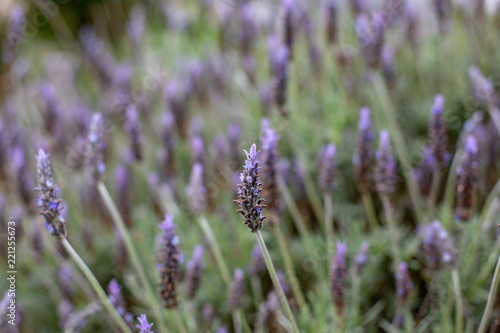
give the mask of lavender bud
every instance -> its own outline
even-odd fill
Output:
[[[217,333],[228,333],[228,331],[226,327],[225,326],[221,326],[217,331]]]
[[[115,171],[115,176],[117,199],[118,207],[122,216],[127,227],[129,228],[133,225],[131,214],[131,186],[128,172],[126,167],[119,165]]]
[[[37,189],[39,193],[37,201],[40,209],[40,214],[43,215],[46,221],[46,228],[54,237],[58,238],[67,237],[67,230],[66,221],[62,214],[64,202],[60,197],[60,192],[58,187],[55,183],[52,175],[51,166],[48,156],[41,148],[36,156],[37,160]]]
[[[18,146],[13,149],[12,155],[13,165],[16,173],[18,193],[26,207],[31,210],[32,209],[33,189],[34,185],[32,179],[29,175],[27,167],[23,148]]]
[[[262,192],[262,196],[265,200],[267,209],[276,211],[279,210],[279,204],[278,172],[277,168],[278,158],[276,149],[279,138],[275,130],[270,127],[269,120],[266,118],[261,121],[261,141],[262,147],[260,160],[262,164],[261,175],[262,185],[263,183]]]
[[[173,177],[175,173],[175,154],[174,154],[177,143],[174,135],[175,121],[173,114],[169,110],[162,115],[162,129],[161,136],[165,152],[163,162],[162,164],[165,172],[169,177]]]
[[[443,33],[448,29],[449,23],[449,18],[451,14],[451,1],[449,0],[434,0],[434,4],[437,16],[439,27],[440,32]]]
[[[327,194],[332,193],[335,187],[335,180],[337,169],[336,148],[334,144],[330,143],[323,148],[320,153],[319,160],[319,188],[323,195]]]
[[[151,329],[154,324],[153,323],[149,323],[145,314],[141,314],[137,319],[139,321],[139,325],[136,325],[136,326],[140,331],[140,333],[155,333]]]
[[[203,166],[196,162],[193,166],[188,187],[187,186],[186,193],[189,198],[189,203],[190,207],[194,214],[199,215],[203,213],[207,209],[206,191],[205,187],[203,183]]]
[[[60,120],[62,112],[61,112],[59,103],[56,99],[56,91],[53,85],[48,82],[44,82],[41,87],[41,97],[43,104],[43,114],[45,129],[49,134],[57,139],[59,139],[61,135]]]
[[[235,310],[241,308],[243,304],[243,299],[245,295],[245,286],[244,273],[240,268],[235,270],[234,278],[228,298],[228,304],[230,308]]]
[[[180,264],[184,260],[179,248],[179,239],[175,232],[175,228],[172,215],[166,214],[165,220],[159,225],[163,232],[161,240],[161,247],[158,254],[158,267],[160,279],[159,287],[158,291],[164,307],[168,309],[176,308],[178,303],[177,296],[177,286],[180,275]]]
[[[288,51],[289,58],[292,59],[293,57],[293,49],[295,30],[295,20],[294,9],[293,5],[294,0],[282,0],[282,7],[278,23],[279,25],[278,29],[280,33],[281,41],[286,47]]]
[[[271,61],[272,85],[274,103],[276,104],[280,112],[284,116],[286,116],[288,112],[286,109],[287,89],[288,81],[288,73],[289,51],[286,46],[282,44],[275,38],[271,37],[269,40],[269,49]]]
[[[121,287],[116,279],[112,279],[108,286],[108,298],[110,302],[115,308],[118,313],[125,321],[132,328],[133,319],[133,315],[127,311],[126,307],[126,303],[121,291]]]
[[[96,68],[103,83],[109,85],[113,82],[115,63],[115,61],[109,53],[105,49],[105,43],[98,37],[94,28],[86,26],[79,30],[79,39],[85,53],[91,64]]]
[[[390,144],[390,137],[389,132],[384,130],[380,132],[380,137],[379,148],[376,153],[376,164],[374,174],[377,192],[382,196],[392,197],[396,191],[397,181],[397,168],[396,161],[392,154]]]
[[[23,39],[26,26],[26,20],[23,9],[20,5],[14,5],[11,10],[5,38],[3,42],[2,59],[3,63],[6,65],[12,64],[15,59],[18,47],[21,43]]]
[[[379,66],[382,48],[384,40],[385,22],[382,13],[378,12],[373,14],[371,20],[368,15],[363,13],[358,16],[355,26],[356,33],[361,44],[362,52],[368,67],[372,69]]]
[[[487,105],[494,103],[496,100],[495,92],[491,80],[485,78],[479,68],[472,66],[468,68],[468,73],[471,85],[471,90],[472,94],[476,101],[482,104]]]
[[[420,191],[423,195],[428,195],[430,191],[431,184],[433,176],[433,171],[435,163],[434,162],[434,157],[430,148],[431,147],[424,147],[421,158],[420,165],[413,170],[413,175],[419,187]]]
[[[193,251],[193,255],[191,261],[187,263],[187,270],[185,280],[186,278],[186,297],[191,300],[195,298],[197,292],[200,286],[203,269],[203,264],[202,260],[203,254],[203,249],[201,245],[197,245]]]
[[[338,8],[337,0],[328,0],[326,6],[326,39],[329,44],[336,44],[338,37],[337,18],[337,14]]]
[[[440,221],[436,220],[424,226],[423,235],[423,251],[426,256],[431,268],[434,269],[440,269],[446,266],[455,266],[457,262],[457,253],[449,236],[447,231],[445,230]]]
[[[432,109],[431,117],[428,128],[429,143],[434,159],[435,169],[440,170],[446,167],[450,160],[451,156],[449,152],[447,152],[448,138],[446,132],[446,127],[443,116],[443,111],[444,97],[441,95],[437,95]]]
[[[104,175],[105,169],[105,165],[103,161],[103,153],[105,145],[104,140],[104,134],[103,121],[101,113],[95,113],[92,118],[87,138],[90,146],[90,150],[88,153],[87,160],[86,164],[90,167],[90,171],[92,176],[96,182],[100,181]]]
[[[332,300],[336,308],[336,313],[340,316],[343,314],[345,306],[345,277],[347,269],[346,268],[346,250],[347,252],[346,244],[342,242],[337,242],[337,252],[333,263],[331,267],[330,280],[330,288]]]
[[[456,219],[463,221],[468,221],[472,216],[475,197],[475,192],[477,185],[478,149],[476,138],[470,134],[466,140],[463,156],[456,170],[457,174],[456,203]]]
[[[260,163],[257,158],[259,151],[256,150],[256,145],[254,144],[250,147],[250,152],[244,151],[247,157],[243,171],[240,175],[240,179],[241,183],[237,185],[238,191],[238,199],[233,201],[240,205],[240,209],[236,211],[241,214],[244,218],[243,224],[246,225],[251,232],[256,232],[261,229],[265,218],[261,213],[262,209],[267,205],[263,205],[264,200],[261,196],[262,187],[259,176],[260,170]]]
[[[128,132],[130,149],[133,157],[136,161],[141,161],[143,157],[143,137],[141,125],[138,113],[136,107],[132,105],[129,105],[126,112],[125,131]]]
[[[396,282],[396,303],[398,308],[402,308],[406,303],[407,298],[410,292],[413,287],[413,283],[409,273],[407,264],[404,262],[400,262],[398,266],[397,270],[395,274]]]
[[[364,241],[361,245],[358,254],[356,255],[355,264],[355,271],[357,275],[360,275],[363,268],[366,264],[368,259],[368,253],[370,246],[370,244],[366,241]]]
[[[370,113],[370,109],[364,106],[360,111],[360,116],[358,124],[358,135],[357,148],[353,158],[356,178],[358,183],[358,187],[361,193],[367,193],[370,189],[371,174],[373,166],[373,151],[372,149],[373,133],[371,129]]]

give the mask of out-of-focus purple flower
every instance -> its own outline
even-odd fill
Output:
[[[450,18],[452,7],[451,0],[433,0],[434,4],[438,21],[439,27],[440,32],[442,33],[446,32],[449,26],[450,22]]]
[[[407,298],[410,292],[413,287],[413,283],[409,273],[407,264],[404,262],[400,262],[398,266],[395,274],[396,282],[396,303],[398,307],[403,307],[406,303]]]
[[[127,32],[129,37],[135,45],[133,46],[138,46],[142,37],[144,33],[144,27],[146,16],[144,10],[141,6],[137,5],[132,8],[130,13],[129,20],[127,27]]]
[[[264,118],[261,123],[261,140],[262,148],[260,158],[262,167],[260,172],[262,184],[262,196],[266,203],[266,207],[270,210],[277,211],[280,207],[279,197],[278,176],[277,163],[278,165],[277,146],[279,138],[275,130],[271,128],[269,119]],[[277,222],[269,220],[271,221],[269,223]]]
[[[396,72],[394,60],[395,52],[394,48],[393,48],[389,46],[385,46],[382,50],[381,55],[381,61],[383,73],[385,79],[388,83],[389,85],[393,85],[395,82],[396,76]]]
[[[33,231],[31,239],[31,244],[33,252],[33,256],[36,262],[39,263],[41,262],[43,256],[44,248],[42,229],[42,228],[39,224],[35,224],[33,227]]]
[[[187,270],[185,280],[186,278],[186,297],[189,299],[194,299],[200,286],[203,269],[203,264],[202,260],[203,254],[203,248],[201,245],[197,245],[193,251],[192,259],[187,264]]]
[[[321,149],[319,159],[319,185],[320,191],[324,194],[332,193],[335,187],[335,179],[337,171],[337,161],[336,154],[337,156],[336,148],[334,144],[330,143]]]
[[[334,261],[331,267],[330,278],[330,289],[332,301],[335,305],[337,314],[340,316],[343,314],[345,306],[345,277],[347,269],[346,266],[346,256],[347,248],[345,243],[341,242],[337,242],[337,250]]]
[[[252,52],[256,37],[257,27],[255,21],[255,12],[254,7],[252,2],[246,1],[239,6],[239,12],[240,30],[239,35],[240,47],[242,56],[246,56],[251,54]]]
[[[24,38],[24,34],[26,25],[26,20],[22,6],[18,4],[13,6],[11,10],[5,37],[3,41],[2,58],[3,63],[6,65],[12,64],[15,59],[18,48]]]
[[[254,144],[250,147],[250,152],[244,151],[247,157],[243,171],[240,175],[241,184],[238,184],[238,199],[233,201],[239,204],[240,208],[237,212],[243,216],[245,224],[252,233],[256,232],[261,229],[265,218],[260,211],[265,207],[264,200],[261,196],[262,186],[259,175],[260,173],[260,163],[257,158],[259,151],[256,150],[256,145]]]
[[[203,166],[199,163],[195,163],[193,166],[190,178],[189,184],[186,190],[186,193],[189,199],[189,205],[193,213],[197,215],[201,214],[206,210],[207,206],[206,189],[203,182]]]
[[[48,82],[44,82],[41,87],[41,97],[43,105],[43,114],[45,129],[49,134],[57,140],[61,138],[62,132],[61,123],[60,123],[62,114],[59,103],[56,99],[56,92],[54,86]]]
[[[149,323],[145,314],[141,314],[137,319],[139,321],[139,325],[136,325],[136,326],[140,331],[140,333],[155,333],[152,330],[153,323]]]
[[[106,168],[103,159],[103,153],[105,145],[104,140],[104,132],[103,119],[101,113],[95,113],[92,118],[87,138],[90,145],[90,150],[88,153],[86,164],[90,169],[91,174],[95,181],[100,181],[104,174]]]
[[[397,181],[397,166],[395,158],[393,157],[390,145],[390,136],[388,131],[384,130],[380,132],[380,137],[379,148],[376,153],[376,164],[374,174],[377,192],[382,196],[392,197],[396,191]]]
[[[373,14],[371,18],[366,14],[362,13],[358,15],[355,26],[356,33],[361,44],[362,52],[368,67],[371,68],[375,68],[379,66],[384,39],[385,25],[383,14],[380,11]]]
[[[238,123],[233,121],[229,125],[227,130],[230,150],[231,160],[231,170],[236,171],[240,166],[240,162],[241,160],[240,155],[239,144],[241,133],[241,127]]]
[[[279,21],[280,27],[279,26],[281,42],[287,47],[289,59],[293,59],[293,49],[294,39],[296,27],[296,20],[295,13],[294,0],[283,0],[282,3],[280,22]]]
[[[368,253],[370,246],[370,245],[367,241],[363,241],[363,242],[360,247],[358,254],[356,255],[355,262],[355,270],[356,274],[360,275],[363,268],[366,264],[368,260]]]
[[[416,3],[412,2],[407,2],[405,8],[404,12],[406,27],[406,36],[409,41],[411,46],[415,49],[417,45],[418,39],[418,18],[417,16],[418,12],[417,8]]]
[[[434,161],[434,157],[430,148],[431,147],[424,147],[422,151],[422,157],[421,155],[420,165],[413,170],[413,176],[417,183],[419,187],[420,191],[423,195],[427,195],[430,193],[430,189],[433,176],[434,165],[435,165]]]
[[[61,292],[65,298],[70,299],[73,297],[75,290],[74,278],[71,269],[69,265],[65,263],[64,263],[60,265],[58,272],[58,280]]]
[[[197,136],[193,137],[191,141],[192,155],[192,159],[193,163],[198,163],[203,165],[204,163],[204,157],[205,153],[204,142],[202,138],[203,137],[197,135]]]
[[[18,192],[23,202],[28,209],[32,210],[34,208],[32,207],[33,191],[34,185],[32,179],[29,175],[26,163],[25,157],[24,150],[21,146],[18,146],[13,149],[12,154],[12,160],[14,168],[16,175]]]
[[[252,276],[259,276],[259,274],[266,271],[267,267],[263,256],[262,251],[258,243],[256,243],[253,248],[251,254],[251,261],[247,268],[247,272]]]
[[[108,298],[110,302],[115,308],[118,313],[131,328],[133,325],[133,315],[127,311],[126,304],[125,300],[122,293],[120,285],[116,279],[112,279],[108,286]]]
[[[202,309],[202,315],[204,322],[208,322],[209,323],[213,321],[214,317],[214,310],[213,306],[209,303],[205,303]]]
[[[52,175],[51,166],[48,156],[42,149],[40,149],[37,156],[37,189],[39,192],[37,201],[40,212],[44,217],[46,221],[46,228],[54,237],[58,238],[67,237],[67,230],[66,221],[62,214],[62,210],[65,202],[60,197],[60,192],[58,187],[55,183]]]
[[[116,65],[115,60],[105,49],[105,43],[98,37],[94,28],[87,26],[79,30],[79,39],[85,53],[89,61],[97,70],[103,83],[109,85],[113,82],[114,73],[114,69]]]
[[[337,24],[338,26],[337,17],[337,6],[338,8],[337,0],[328,0],[326,4],[326,39],[329,44],[336,44],[338,37],[338,33]]]
[[[357,147],[354,155],[353,160],[358,187],[361,193],[366,193],[370,191],[371,178],[371,174],[373,166],[373,148],[372,150],[373,133],[371,128],[370,109],[364,106],[360,111],[360,116],[358,124],[358,136]]]
[[[224,326],[220,326],[217,332],[218,333],[228,333],[228,331],[226,327]]]
[[[355,15],[355,17],[357,17],[362,13],[366,11],[366,5],[364,1],[365,0],[349,0],[351,9]]]
[[[475,198],[475,193],[477,186],[478,149],[476,137],[471,135],[469,135],[466,140],[464,147],[464,152],[462,158],[456,170],[457,174],[456,203],[456,219],[463,221],[468,221],[472,216]]]
[[[245,286],[244,273],[240,268],[235,270],[234,278],[228,298],[228,304],[231,309],[240,309],[243,304],[243,299],[245,295]]]
[[[429,145],[433,155],[434,168],[437,170],[441,170],[447,166],[451,158],[451,154],[447,151],[448,139],[446,132],[446,127],[443,116],[444,97],[441,95],[437,95],[431,112],[431,117],[428,128],[428,133]]]
[[[273,96],[274,102],[283,116],[286,116],[288,112],[286,108],[288,77],[288,64],[290,55],[287,46],[280,43],[276,37],[273,36],[269,38],[269,50],[271,62],[272,84]]]
[[[494,104],[496,100],[496,97],[492,81],[484,77],[480,69],[476,66],[472,66],[468,68],[468,73],[471,85],[471,91],[474,98],[480,103],[486,105]]]
[[[163,232],[161,240],[161,247],[158,254],[158,267],[160,279],[158,292],[165,308],[170,309],[176,308],[178,303],[177,294],[177,286],[180,275],[180,266],[183,260],[183,256],[179,248],[179,238],[176,234],[172,215],[166,214],[165,220],[159,225]]]
[[[128,228],[132,227],[131,208],[131,186],[128,172],[126,167],[122,165],[118,165],[115,171],[115,175],[116,191],[118,200],[117,201],[119,209],[124,221]]]
[[[457,264],[457,252],[454,247],[451,238],[438,219],[434,221],[424,226],[422,231],[423,243],[423,250],[432,269],[440,269],[446,266],[453,267]]]
[[[168,104],[170,110],[171,110],[174,117],[176,127],[179,134],[184,140],[187,136],[187,109],[185,104],[186,96],[186,92],[184,86],[179,82],[174,80],[170,80],[167,84],[165,90],[165,94]]]
[[[129,144],[132,157],[137,161],[141,161],[143,157],[143,137],[141,125],[137,108],[133,105],[128,105],[126,112],[126,120],[124,126],[129,138]]]

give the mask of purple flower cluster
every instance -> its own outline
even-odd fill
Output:
[[[345,278],[347,270],[346,265],[346,256],[347,248],[345,243],[341,242],[337,242],[337,250],[334,261],[331,267],[330,280],[330,289],[332,300],[336,308],[336,313],[340,316],[343,314],[345,306]]]
[[[335,145],[330,143],[323,148],[320,153],[319,160],[319,186],[320,190],[323,194],[332,193],[335,187],[335,179],[337,171],[337,161],[336,156],[337,154]]]
[[[203,248],[201,245],[197,245],[193,251],[192,259],[187,264],[187,270],[185,279],[186,279],[185,286],[186,284],[186,297],[189,299],[194,299],[199,288],[201,283],[201,278],[203,270],[203,264],[202,260],[203,254]]]
[[[423,238],[423,250],[432,269],[440,269],[446,266],[452,267],[457,264],[457,252],[453,245],[448,233],[439,221],[435,220],[424,227],[422,236]]]
[[[135,326],[140,330],[140,333],[154,333],[151,329],[154,324],[153,323],[149,323],[145,314],[142,314],[137,318],[140,324]]]
[[[478,151],[477,139],[471,135],[466,138],[462,159],[456,170],[457,174],[456,203],[456,219],[463,221],[468,221],[472,216],[475,198],[475,193],[477,186]]]
[[[370,113],[370,109],[364,106],[360,111],[360,115],[358,125],[358,138],[357,145],[353,160],[355,171],[355,175],[358,183],[358,187],[361,193],[366,193],[370,190],[372,167],[373,169],[373,148],[372,150],[373,133],[371,128]]]
[[[279,138],[275,130],[271,128],[268,119],[264,119],[262,122],[262,133],[261,138],[262,148],[260,156],[261,165],[262,165],[261,171],[262,191],[262,196],[265,200],[267,209],[275,211],[279,210],[280,205],[279,198],[278,175],[278,166],[277,145]]]
[[[377,192],[382,196],[392,197],[396,191],[397,181],[397,166],[396,161],[391,152],[389,131],[380,131],[380,137],[379,148],[376,153],[376,164],[374,172],[374,175]]]

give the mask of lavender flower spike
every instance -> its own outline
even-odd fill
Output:
[[[261,229],[265,218],[261,213],[262,209],[267,206],[263,204],[264,200],[261,196],[262,187],[259,176],[260,170],[260,163],[257,159],[259,151],[256,150],[256,145],[254,144],[250,147],[250,152],[244,151],[247,157],[243,171],[240,175],[241,184],[238,184],[238,199],[233,201],[239,204],[240,208],[237,212],[241,214],[244,218],[243,224],[247,226],[249,230],[254,233]]]
[[[178,303],[177,296],[177,286],[180,275],[180,267],[183,257],[179,248],[179,239],[175,232],[175,226],[173,222],[173,216],[169,214],[165,214],[165,220],[160,225],[160,227],[163,231],[160,250],[158,254],[158,267],[160,279],[158,292],[163,303],[163,306],[169,309],[176,308]]]
[[[128,134],[129,138],[129,142],[130,148],[133,158],[137,161],[141,161],[143,157],[143,138],[140,120],[136,107],[132,105],[129,105],[126,111],[126,116],[125,129]]]
[[[286,108],[288,78],[288,64],[290,56],[290,52],[287,47],[279,42],[276,37],[270,37],[269,42],[268,42],[271,61],[272,82],[271,80],[274,101],[282,116],[286,116],[288,112]]]
[[[46,226],[48,230],[54,237],[58,238],[67,237],[67,230],[66,221],[62,215],[62,212],[64,203],[60,196],[60,192],[58,187],[54,182],[52,174],[50,162],[47,155],[42,148],[40,149],[37,156],[37,190],[39,191],[38,200],[38,205],[40,209],[40,214],[44,216],[46,221]]]
[[[191,261],[187,263],[187,270],[185,280],[186,278],[186,297],[189,299],[194,299],[198,290],[200,286],[203,267],[202,259],[203,255],[203,248],[201,245],[197,245],[194,249]]]
[[[142,314],[137,318],[140,324],[135,326],[140,329],[140,333],[155,333],[151,329],[154,324],[153,323],[149,323],[145,314]]]
[[[474,206],[474,196],[477,185],[478,152],[477,139],[471,135],[467,137],[464,149],[464,153],[461,161],[456,170],[458,176],[457,180],[456,197],[456,219],[463,221],[466,221],[470,219],[472,214],[472,210]]]
[[[358,124],[358,131],[359,129],[357,147],[353,160],[358,186],[361,193],[366,193],[370,190],[371,173],[373,166],[373,151],[371,146],[373,139],[373,133],[371,129],[370,113],[370,109],[364,106],[360,111],[360,116]]]
[[[366,264],[368,260],[368,253],[370,246],[370,244],[366,241],[364,241],[361,245],[358,254],[356,255],[355,264],[355,271],[357,275],[361,274],[362,269]]]
[[[244,276],[244,272],[240,269],[235,269],[234,280],[229,294],[228,303],[231,309],[238,309],[242,307],[243,302],[243,298],[245,294]]]
[[[336,43],[338,38],[338,8],[337,0],[328,0],[326,4],[326,27],[325,29],[326,33],[326,37],[328,44],[332,44],[332,45]]]
[[[423,250],[432,269],[440,269],[446,266],[454,266],[457,262],[457,252],[454,247],[447,231],[445,230],[440,221],[436,220],[426,225],[423,231]]]
[[[494,88],[492,82],[488,79],[484,77],[480,69],[475,66],[471,66],[468,70],[469,80],[470,78],[472,94],[477,101],[482,104],[487,105],[495,102],[496,98]]]
[[[337,168],[336,153],[336,149],[335,145],[330,143],[322,150],[319,160],[319,184],[320,190],[323,194],[332,193],[334,189],[335,185],[335,179]]]
[[[203,213],[206,210],[207,206],[206,190],[203,181],[203,166],[199,163],[195,163],[193,166],[188,187],[187,186],[186,193],[189,198],[189,205],[194,214],[199,215]]]
[[[263,196],[266,202],[266,207],[271,210],[275,211],[279,210],[280,203],[279,202],[278,173],[277,166],[278,162],[278,158],[276,150],[279,137],[276,133],[276,131],[270,127],[269,120],[268,118],[262,120],[261,126],[262,130],[261,140],[262,146],[261,160],[262,166],[261,177],[263,185]]]
[[[400,263],[395,274],[396,282],[396,297],[397,307],[401,307],[405,305],[407,298],[410,292],[413,287],[413,283],[409,274],[407,264],[404,262],[400,262]]]
[[[87,164],[90,168],[92,177],[97,181],[101,180],[104,174],[105,170],[105,165],[103,161],[103,151],[105,146],[103,137],[104,137],[103,121],[101,113],[97,113],[92,116],[88,137],[88,140],[90,144],[90,150],[89,155],[87,159]]]
[[[346,268],[346,256],[347,248],[345,243],[341,242],[337,242],[337,252],[333,263],[331,267],[330,282],[332,302],[335,304],[337,314],[340,316],[343,314],[345,306],[345,277],[347,269]]]
[[[377,11],[370,20],[368,15],[363,13],[359,14],[355,26],[355,30],[361,45],[363,55],[369,68],[373,69],[379,66],[384,39],[385,25],[383,14]]]
[[[436,95],[428,128],[429,143],[434,159],[434,168],[437,170],[441,170],[446,167],[451,157],[450,153],[447,152],[448,138],[446,132],[446,126],[444,122],[443,115],[444,97],[441,95]]]
[[[390,136],[388,131],[384,130],[380,132],[380,137],[379,150],[377,150],[376,155],[377,160],[374,175],[377,191],[382,196],[386,196],[390,197],[394,195],[397,183],[397,172],[396,161],[392,154],[390,144]]]

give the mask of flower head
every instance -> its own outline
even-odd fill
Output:
[[[320,191],[324,194],[333,192],[335,185],[335,178],[337,170],[336,150],[336,146],[330,143],[323,148],[320,153],[319,160],[319,183]]]
[[[365,193],[370,190],[371,177],[371,173],[373,166],[373,148],[372,150],[373,133],[371,129],[370,113],[370,109],[364,106],[360,111],[360,115],[358,125],[358,136],[357,147],[353,159],[357,181],[360,192]]]
[[[447,151],[448,139],[446,132],[446,126],[444,122],[443,113],[444,97],[441,95],[436,95],[434,104],[431,111],[431,117],[428,128],[429,145],[433,155],[434,169],[441,170],[446,167],[450,160],[451,154]]]
[[[236,211],[244,217],[244,223],[251,232],[256,232],[261,229],[265,218],[260,211],[265,207],[264,200],[261,196],[262,186],[260,182],[260,163],[257,158],[260,151],[255,150],[257,145],[253,144],[250,149],[250,153],[244,150],[247,158],[243,171],[240,175],[241,184],[238,184],[238,199],[233,201],[239,204],[240,209]]]
[[[359,14],[355,26],[355,30],[361,45],[363,55],[369,68],[376,68],[379,64],[384,40],[385,24],[383,14],[379,12],[377,12],[370,17],[364,13]]]
[[[366,264],[368,260],[368,253],[370,246],[370,244],[366,241],[364,241],[361,245],[358,254],[356,255],[355,262],[355,270],[356,274],[360,274],[362,269]]]
[[[245,294],[245,287],[244,272],[240,269],[236,269],[235,271],[233,283],[229,294],[228,303],[231,309],[238,309],[242,307],[243,302],[243,298]]]
[[[142,160],[143,156],[143,138],[141,125],[136,106],[130,105],[127,108],[126,113],[125,130],[128,134],[130,150],[134,159],[138,161]]]
[[[376,163],[374,175],[377,191],[381,196],[393,196],[395,192],[397,183],[397,168],[396,161],[391,152],[389,131],[380,131],[380,137],[379,148],[376,153]]]
[[[202,256],[203,258],[203,248],[201,245],[197,245],[193,251],[192,259],[187,264],[187,270],[185,280],[186,278],[186,295],[188,299],[192,299],[195,297],[198,290],[200,286],[203,267]]]
[[[261,137],[262,149],[260,159],[262,164],[261,177],[263,186],[262,187],[263,194],[262,195],[265,199],[267,208],[276,211],[279,209],[280,202],[279,201],[278,176],[278,158],[276,149],[279,138],[275,130],[270,127],[269,121],[267,118],[262,121],[262,133]]]
[[[140,324],[135,326],[140,329],[140,333],[154,333],[151,329],[154,324],[153,323],[149,323],[145,314],[142,314],[137,318]]]
[[[193,166],[188,187],[186,189],[186,193],[189,198],[189,205],[192,211],[197,215],[201,214],[205,211],[207,206],[206,189],[203,182],[203,166],[199,163],[195,163]]]
[[[88,137],[88,141],[90,145],[90,151],[87,157],[87,164],[90,168],[91,175],[96,181],[100,181],[104,174],[106,167],[103,160],[103,153],[105,145],[104,140],[104,134],[103,119],[101,113],[97,113],[92,116]]]
[[[477,139],[473,135],[469,135],[466,139],[463,156],[456,170],[458,177],[457,177],[456,200],[456,218],[459,220],[466,221],[470,219],[472,214],[472,210],[474,206],[475,192],[477,185],[478,151]]]
[[[335,305],[336,309],[338,315],[342,315],[345,305],[345,276],[347,271],[346,264],[346,256],[347,248],[345,243],[341,242],[337,242],[337,252],[333,263],[331,267],[330,280],[330,289],[331,293],[332,301]]]
[[[439,269],[445,266],[454,266],[457,262],[457,253],[450,238],[448,233],[439,221],[435,220],[424,227],[423,234],[423,250],[432,269]]]
[[[396,282],[396,301],[398,307],[403,307],[406,302],[407,297],[413,287],[413,283],[409,273],[407,264],[404,262],[400,262],[398,266],[395,274]]]
[[[494,102],[496,98],[492,82],[488,79],[484,77],[480,69],[475,66],[471,66],[468,70],[469,77],[471,85],[472,94],[477,101],[482,104],[488,105]]]

